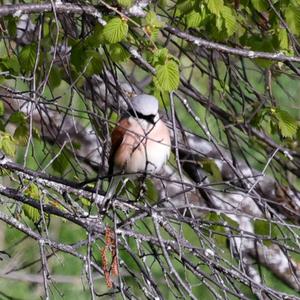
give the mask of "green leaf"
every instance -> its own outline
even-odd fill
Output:
[[[88,207],[90,207],[91,203],[91,201],[86,198],[82,196],[78,196],[80,197],[78,198],[82,205]]]
[[[40,219],[40,214],[39,210],[29,205],[25,204],[24,204],[22,208],[26,217],[28,217],[32,222],[37,223]],[[25,189],[24,194],[24,195],[33,199],[39,201],[40,199],[41,194],[39,188],[34,184],[29,184],[29,186]]]
[[[162,48],[154,51],[154,52],[151,56],[151,62],[154,66],[159,65],[164,65],[167,60],[169,56],[169,52],[167,48]]]
[[[118,17],[116,17],[112,19],[105,25],[103,32],[105,38],[107,42],[112,43],[112,44],[115,43],[119,42],[125,38],[128,32],[128,26],[127,22]]]
[[[251,2],[254,8],[259,12],[263,12],[268,10],[268,5],[266,0],[251,0]]]
[[[147,200],[148,198],[151,202],[155,203],[154,202],[158,201],[158,193],[152,180],[146,179],[146,192]]]
[[[224,6],[223,1],[224,0],[209,0],[205,1],[207,2],[207,7],[211,13],[216,14],[214,15],[219,16]]]
[[[48,83],[51,89],[53,89],[59,86],[61,82],[61,76],[60,69],[58,67],[54,66],[52,66],[52,69],[51,69],[48,81]]]
[[[98,48],[101,44],[105,44],[106,42],[103,33],[104,28],[100,24],[96,24],[96,25],[94,28],[94,30],[90,36],[86,39],[85,44],[86,46]],[[74,43],[73,48],[75,45]]]
[[[156,71],[157,73],[155,77],[154,78],[154,82],[157,88],[163,91],[167,91],[169,92],[174,90],[178,88],[179,82],[179,71],[177,63],[171,60],[168,60],[164,65],[160,65],[156,67]]]
[[[300,33],[300,7],[290,6],[285,10],[285,19],[291,32],[294,34],[299,35]]]
[[[117,63],[124,62],[128,60],[130,56],[129,52],[120,45],[118,44],[112,44],[110,48],[110,56],[113,61]]]
[[[277,36],[278,36],[279,43],[280,49],[288,49],[289,47],[289,42],[288,35],[286,29],[282,28],[279,28]]]
[[[220,33],[221,31],[222,33],[223,25],[223,18],[220,16],[216,16],[216,21],[215,25],[216,23],[216,27]],[[217,38],[216,36],[213,37]]]
[[[84,71],[85,76],[92,76],[93,74],[97,74],[101,71],[102,67],[102,60],[99,53],[95,50],[93,50],[89,48],[84,48],[86,47],[82,44],[78,45],[76,45],[72,48],[71,55],[71,62],[75,67],[78,72],[82,72]]]
[[[145,19],[146,23],[146,25],[149,25],[155,28],[155,27],[158,28],[162,28],[164,26],[164,22],[163,22],[160,20],[159,19],[155,13],[156,12],[151,11],[149,12],[148,12]]]
[[[35,64],[36,58],[36,46],[34,42],[33,44],[27,45],[23,47],[18,57],[22,71],[29,72],[33,70]]]
[[[90,76],[100,73],[100,72],[102,68],[102,60],[99,53],[97,51],[93,50],[86,50],[85,53],[85,57],[83,57],[83,60],[84,62],[82,67],[85,72],[84,74],[89,77]]]
[[[235,15],[233,10],[230,8],[226,6],[224,6],[221,12],[222,17],[223,17],[227,34],[229,37],[235,33],[237,28],[237,24]]]
[[[29,131],[27,126],[23,124],[21,124],[21,125],[17,127],[14,133],[14,138],[18,143],[19,145],[24,146],[27,144],[29,137]]]
[[[278,126],[281,133],[283,137],[292,138],[296,135],[298,127],[297,121],[286,111],[280,109],[276,109],[275,115],[278,120]]]
[[[54,170],[62,175],[63,175],[67,168],[68,168],[69,164],[70,156],[68,152],[68,151],[63,150],[56,158],[52,164],[52,167]],[[57,150],[59,149],[57,148],[56,148]]]
[[[13,157],[15,156],[16,150],[15,142],[12,136],[8,134],[3,134],[1,137],[1,148],[6,155]]]
[[[4,115],[5,109],[3,101],[0,101],[0,117]]]
[[[201,161],[202,166],[203,164],[203,168],[206,172],[210,173],[215,181],[222,181],[222,175],[220,170],[215,161],[216,160],[211,159],[208,159]]]
[[[132,6],[133,2],[132,0],[117,0],[118,4],[122,6],[123,7],[128,8]]]
[[[190,12],[194,8],[195,2],[195,1],[188,0],[185,0],[181,1],[177,1],[176,6],[176,7],[181,13],[182,14],[186,14]]]
[[[74,65],[77,71],[82,71],[83,60],[82,59],[85,55],[85,49],[81,43],[80,44],[76,44],[72,47],[70,59],[72,65]]]
[[[186,17],[186,23],[188,28],[195,28],[199,27],[200,24],[202,20],[202,14],[194,10],[187,14]]]
[[[3,71],[8,71],[14,75],[19,75],[20,73],[20,64],[18,58],[15,56],[11,56],[13,57],[2,58],[0,61],[0,66]]]
[[[9,34],[10,37],[15,37],[16,35],[17,29],[16,18],[12,16],[8,16],[8,23],[7,27]]]
[[[24,204],[22,208],[25,215],[25,216],[33,222],[36,223],[40,220],[40,213],[38,209],[31,206],[27,204]]]
[[[277,237],[278,238],[281,234],[281,232],[276,224],[273,224],[266,220],[255,220],[254,223],[254,230],[255,234],[259,235],[263,237],[268,237],[271,239],[269,240],[263,240],[263,243],[267,246],[269,246],[273,244],[271,240]]]
[[[11,115],[9,119],[10,122],[17,124],[26,124],[26,116],[23,112],[19,111],[17,111],[12,114]]]
[[[254,229],[255,233],[259,235],[264,236],[270,235],[270,222],[268,222],[264,220],[255,220],[254,223]]]

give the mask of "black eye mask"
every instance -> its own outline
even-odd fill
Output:
[[[143,119],[147,121],[152,124],[155,124],[154,118],[155,120],[155,115],[151,114],[152,115],[145,115],[139,112],[132,110],[134,109],[129,109],[128,112],[131,116],[141,118],[139,119]]]

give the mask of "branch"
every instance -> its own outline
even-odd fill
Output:
[[[0,17],[2,17],[10,15],[19,16],[23,14],[42,13],[55,11],[58,13],[62,13],[71,14],[69,13],[78,14],[87,14],[96,18],[100,24],[104,25],[107,23],[102,18],[101,14],[94,6],[88,5],[80,5],[68,3],[64,3],[54,2],[54,6],[52,3],[30,4],[24,4],[4,5],[0,6]]]
[[[163,28],[169,32],[184,40],[192,43],[196,46],[219,51],[225,53],[248,58],[251,59],[255,59],[259,58],[283,62],[300,62],[300,57],[288,56],[281,53],[274,53],[257,51],[241,49],[238,49],[214,42],[209,41],[192,35],[188,33],[180,31],[179,29],[167,25]]]

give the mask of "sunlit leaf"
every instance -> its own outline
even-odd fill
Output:
[[[164,26],[164,22],[161,21],[155,13],[156,12],[151,11],[147,13],[145,20],[147,25],[151,25],[149,26],[160,28]]]
[[[293,138],[296,135],[298,127],[297,121],[286,111],[279,109],[277,109],[275,113],[276,116],[278,120],[278,125],[281,133],[283,137]]]
[[[201,13],[194,10],[190,12],[190,13],[186,15],[186,23],[189,29],[190,28],[197,28],[200,24],[202,20],[202,15]]]
[[[107,42],[111,43],[115,43],[119,42],[125,38],[128,32],[128,26],[126,21],[118,17],[116,17],[112,19],[105,25],[103,32],[105,38]]]
[[[5,109],[3,101],[0,100],[0,117],[4,115]]]
[[[24,213],[32,222],[37,223],[40,219],[40,213],[38,209],[31,206],[32,205],[24,204],[22,208],[23,208]],[[41,194],[39,188],[34,184],[29,184],[27,188],[25,189],[24,194],[24,195],[33,199],[37,201],[40,201]]]
[[[288,49],[289,47],[289,43],[288,34],[286,30],[287,29],[281,28],[278,31],[278,35],[279,45],[281,49]]]
[[[251,0],[251,2],[253,6],[257,11],[262,12],[266,11],[268,8],[268,6],[267,1],[263,0]]]
[[[207,4],[207,7],[211,13],[215,14],[215,15],[219,16],[222,10],[224,5],[223,0],[206,0]]]
[[[163,65],[158,65],[156,68],[157,73],[155,77],[154,78],[154,82],[157,88],[158,88],[163,91],[169,91],[169,92],[178,88],[179,82],[179,73],[178,64],[171,60],[167,62]]]
[[[126,8],[131,7],[133,3],[133,0],[117,0],[118,4]]]
[[[290,6],[289,5],[285,11],[285,19],[291,32],[294,34],[299,35],[300,33],[300,7]]]
[[[222,17],[223,17],[226,30],[226,31],[229,37],[230,36],[234,34],[237,28],[237,25],[236,18],[232,9],[226,6],[224,6],[221,12]]]
[[[15,156],[16,150],[15,139],[14,141],[13,137],[8,134],[3,134],[1,137],[1,148],[6,155],[13,157]]]

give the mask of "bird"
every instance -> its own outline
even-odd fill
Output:
[[[146,94],[141,94],[133,97],[128,106],[128,110],[125,114],[119,121],[111,134],[111,148],[108,162],[109,168],[108,174],[110,179],[109,187],[103,201],[104,204],[115,195],[117,187],[120,181],[125,182],[129,179],[133,179],[144,173],[156,174],[160,171],[167,161],[170,155],[171,145],[170,133],[168,128],[159,115],[159,105],[158,101],[154,96]]]

